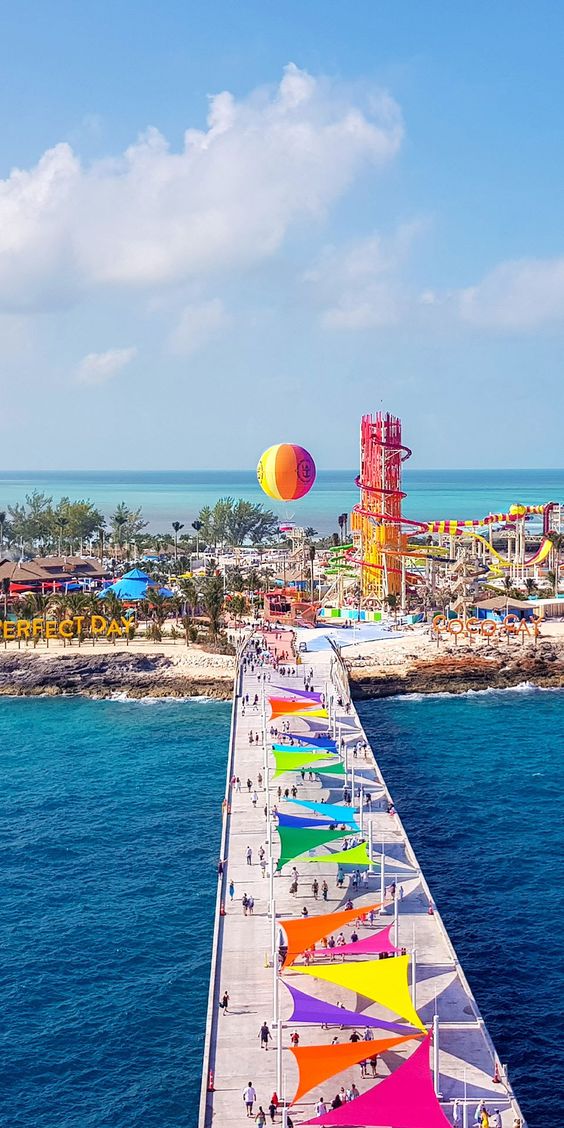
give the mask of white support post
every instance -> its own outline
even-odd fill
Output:
[[[464,1093],[463,1116],[463,1128],[468,1128],[468,1114],[467,1091],[467,1073],[465,1068],[464,1073]]]
[[[441,1096],[440,1089],[439,1054],[440,1050],[439,1041],[439,1016],[435,1012],[433,1019],[433,1066],[434,1088],[435,1094],[438,1098]]]
[[[373,827],[372,820],[370,817],[368,824],[368,851],[370,862],[368,870],[369,875],[374,874],[373,855]]]
[[[412,976],[411,983],[411,999],[413,1007],[416,1011],[417,967],[416,950],[413,946],[411,956],[411,972]]]
[[[359,824],[361,837],[364,837],[364,789],[361,784],[360,791],[360,803],[359,801],[360,815]],[[354,807],[354,801],[353,804]]]
[[[394,879],[394,897],[393,901],[394,921],[394,946],[399,948],[399,930],[398,907],[397,875]]]
[[[380,884],[380,895],[381,907],[379,911],[381,916],[386,911],[384,903],[385,899],[385,844],[383,839],[382,841],[381,863]]]
[[[278,1022],[278,983],[279,979],[278,970],[277,935],[276,908],[274,901],[272,907],[272,958],[273,980],[273,1026],[276,1026]]]
[[[280,1015],[280,1010],[278,996],[279,977],[277,975],[277,1011],[278,1017],[276,1055],[276,1090],[277,1094],[281,1094],[282,1090],[282,1052],[283,1030],[283,1026]]]
[[[354,757],[352,762],[351,777],[351,786],[352,806],[354,809],[355,805],[355,770]]]

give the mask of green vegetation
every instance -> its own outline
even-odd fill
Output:
[[[200,511],[198,519],[200,536],[208,545],[216,548],[221,545],[240,546],[246,542],[258,545],[273,537],[278,532],[278,520],[275,515],[261,505],[242,500],[228,497],[219,499],[213,507],[206,506]]]

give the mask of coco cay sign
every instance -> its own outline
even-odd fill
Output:
[[[119,622],[115,618],[109,619],[101,615],[94,614],[90,616],[80,616],[59,620],[46,619],[42,618],[7,620],[1,623],[1,636],[4,641],[27,639],[70,639],[86,634],[96,637],[114,638],[127,636],[134,630],[134,623],[122,615]]]
[[[447,633],[455,636],[464,635],[469,636],[476,635],[493,638],[497,634],[529,636],[537,637],[539,633],[539,619],[533,618],[526,620],[514,614],[507,614],[501,622],[491,619],[480,619],[473,617],[463,620],[456,618],[449,619],[444,615],[438,614],[433,617],[432,628],[437,634]]]

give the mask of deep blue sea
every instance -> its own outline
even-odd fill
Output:
[[[161,702],[98,701],[63,699],[0,699],[0,1023],[0,1124],[12,1128],[196,1128],[199,1085],[229,717],[229,706],[211,701]],[[455,697],[396,699],[361,704],[361,716],[502,1059],[506,1061],[531,1128],[560,1125],[563,1029],[559,972],[564,916],[559,865],[563,853],[564,692],[510,691]]]
[[[354,484],[357,471],[319,469],[314,487],[302,500],[287,504],[272,502],[259,488],[254,470],[232,471],[141,472],[87,471],[30,472],[0,471],[0,510],[23,500],[34,488],[55,498],[91,499],[107,517],[123,499],[131,508],[140,507],[152,531],[170,531],[171,521],[181,521],[187,530],[203,505],[213,505],[219,497],[232,496],[266,504],[280,519],[314,527],[322,534],[336,531],[338,514],[351,511],[359,496]],[[553,500],[564,503],[564,469],[418,470],[406,466],[403,489],[408,493],[403,508],[407,517],[415,519],[478,518],[490,512],[506,511],[512,503],[535,504]]]
[[[230,711],[227,704],[204,700],[149,703],[71,699],[0,699],[0,1124],[9,1128],[183,1128],[197,1124],[202,1048]]]
[[[564,1022],[562,1018],[564,905],[562,888],[564,764],[564,691],[516,690],[453,696],[414,697],[361,703],[359,714],[502,1061],[508,1063],[509,1074],[530,1128],[562,1126],[562,1079],[564,1075]]]

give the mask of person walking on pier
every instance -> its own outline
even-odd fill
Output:
[[[312,891],[314,899],[317,900],[318,898],[319,886],[318,882],[316,878],[315,877],[312,883]]]
[[[256,1100],[256,1091],[253,1086],[252,1081],[248,1081],[248,1085],[243,1091],[243,1098],[246,1108],[247,1117],[252,1117],[253,1105]]]
[[[324,880],[322,884],[322,896],[325,903],[328,899],[328,885],[326,881]]]
[[[257,1122],[258,1128],[265,1128],[266,1124],[266,1116],[262,1107],[263,1106],[259,1106],[259,1110],[255,1116],[255,1121]]]
[[[222,1000],[220,1002],[220,1006],[222,1009],[225,1016],[228,1012],[228,1006],[230,997],[227,989],[223,994]]]
[[[265,1019],[259,1031],[260,1047],[268,1051],[268,1042],[272,1037],[266,1020]]]
[[[235,886],[233,880],[231,879],[228,889],[230,900],[232,903],[234,896],[235,890]]]
[[[246,859],[248,866],[252,865],[252,849],[249,845],[246,850]]]

